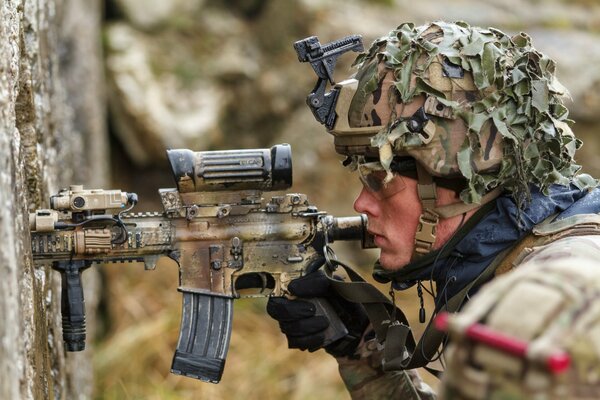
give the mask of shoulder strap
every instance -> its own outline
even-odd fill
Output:
[[[348,266],[337,260],[330,260],[334,268],[342,267],[347,274],[351,281],[343,281],[333,278],[330,268],[324,268],[334,291],[348,301],[362,304],[375,332],[377,340],[380,344],[386,343],[386,352],[394,352],[392,365],[404,358],[405,350],[410,354],[414,352],[416,343],[405,314],[385,295],[374,286],[366,281],[358,273]]]

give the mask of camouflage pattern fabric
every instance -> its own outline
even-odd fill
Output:
[[[546,193],[550,185],[575,183],[581,188],[594,186],[597,181],[586,175],[575,176],[580,168],[574,161],[574,155],[581,142],[575,138],[569,126],[568,111],[562,100],[569,94],[556,78],[554,62],[532,46],[529,36],[524,33],[511,37],[496,29],[472,27],[463,22],[449,23],[440,21],[418,27],[405,23],[373,43],[369,51],[358,56],[356,61],[358,86],[348,112],[348,121],[351,127],[382,126],[378,133],[371,137],[371,146],[379,150],[379,159],[391,177],[390,167],[393,155],[410,155],[432,175],[450,178],[466,178],[469,186],[460,194],[464,203],[478,203],[484,194],[499,186],[518,197],[518,205],[529,198],[529,184],[533,183]],[[410,130],[410,117],[422,106],[429,120],[420,131]],[[349,154],[355,161],[351,166],[361,162],[362,154]]]
[[[353,400],[399,399],[408,400],[434,400],[436,396],[432,389],[423,382],[416,370],[384,372],[382,367],[383,349],[379,347],[375,339],[361,342],[357,350],[358,359],[342,358],[337,359],[341,376]]]
[[[453,342],[446,353],[447,366],[440,395],[446,400],[467,399],[599,399],[600,393],[600,236],[565,237],[542,247],[525,251],[531,253],[522,260],[518,269],[496,279],[482,289],[458,315],[453,316],[451,323],[454,328]],[[481,323],[498,332],[528,342],[526,357],[517,357],[465,338],[458,333],[474,323]],[[555,351],[565,351],[570,355],[571,365],[564,373],[552,374],[542,361]]]

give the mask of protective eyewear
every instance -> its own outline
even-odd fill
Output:
[[[366,190],[379,200],[388,199],[406,188],[406,185],[401,175],[394,174],[391,180],[386,182],[387,173],[377,161],[373,163],[367,163],[358,165],[359,178]]]

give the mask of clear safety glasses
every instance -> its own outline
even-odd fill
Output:
[[[370,163],[359,164],[358,169],[360,179],[363,185],[373,196],[379,200],[388,199],[406,188],[406,184],[400,175],[394,174],[393,178],[389,181],[385,183],[386,172],[378,161]]]

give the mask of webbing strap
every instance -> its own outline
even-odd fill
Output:
[[[342,267],[350,278],[350,282],[338,280],[332,277],[332,272],[329,268],[325,268],[326,274],[330,281],[332,289],[348,301],[362,304],[375,332],[377,340],[380,344],[387,342],[389,335],[389,328],[391,324],[399,324],[405,326],[407,331],[405,335],[401,346],[402,350],[406,347],[409,353],[413,351],[416,345],[415,339],[410,330],[408,321],[404,313],[392,303],[388,297],[371,284],[367,282],[358,273],[348,266],[336,260],[331,260],[335,267]],[[404,354],[403,350],[400,354]]]
[[[438,207],[436,207],[434,211],[442,218],[449,218],[458,215],[463,214],[474,209],[482,206],[499,197],[502,193],[502,188],[497,188],[484,195],[481,199],[479,203],[474,203],[468,204],[460,202]]]
[[[548,244],[567,236],[586,235],[596,235],[600,234],[600,230],[597,225],[600,225],[600,216],[596,214],[578,215],[557,221],[554,220],[558,214],[553,214],[540,223],[534,226],[532,233],[521,240],[499,264],[495,272],[496,276],[506,273],[513,269],[523,258],[525,249]]]
[[[405,356],[410,356],[407,353],[406,344],[408,336],[411,333],[410,326],[402,324],[396,321],[390,324],[384,349],[384,362],[383,367],[384,371],[392,371],[405,369],[403,366]]]
[[[436,186],[431,175],[421,164],[417,162],[416,164],[417,178],[418,183],[417,184],[418,195],[422,205],[423,211],[424,212],[427,210],[432,210],[435,208],[436,194]]]
[[[418,161],[416,164],[417,178],[417,189],[422,208],[421,214],[419,218],[419,223],[415,235],[415,244],[412,259],[414,260],[430,252],[436,239],[436,230],[439,219],[439,214],[435,211],[436,201],[436,186],[431,175]]]

